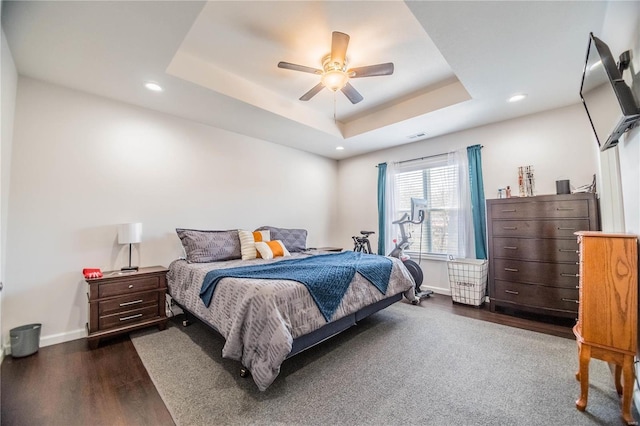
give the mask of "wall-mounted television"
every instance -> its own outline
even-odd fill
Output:
[[[580,92],[581,98],[599,145],[601,151],[616,146],[621,135],[633,125],[640,117],[640,110],[637,105],[630,89],[624,81],[621,74],[608,46],[601,40],[590,33],[589,41]]]

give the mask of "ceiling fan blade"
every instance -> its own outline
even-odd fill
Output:
[[[332,34],[331,61],[333,63],[338,63],[344,65],[346,54],[347,49],[350,38],[347,34],[340,32],[334,31]]]
[[[320,91],[325,87],[322,83],[319,83],[311,89],[301,97],[300,96],[299,100],[304,101],[308,101]]]
[[[363,100],[363,98],[361,94],[348,82],[346,84],[341,90],[345,95],[351,102],[352,104],[356,104]]]
[[[281,61],[281,62],[278,63],[278,67],[280,68],[298,71],[310,73],[315,74],[322,74],[322,70],[314,68],[301,65],[299,65]]]
[[[366,77],[373,76],[380,76],[389,75],[393,74],[394,70],[394,64],[390,62],[391,63],[386,63],[354,68],[348,70],[349,76],[352,78]]]

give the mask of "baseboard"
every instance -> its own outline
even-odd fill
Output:
[[[640,390],[638,387],[638,371],[637,364],[634,363],[634,371],[636,379],[635,378],[634,382],[633,401],[635,405],[636,409],[640,409]],[[637,357],[633,360],[637,361]]]
[[[451,292],[450,289],[445,289],[441,287],[435,287],[422,284],[420,287],[422,291],[426,290],[430,290],[437,294],[448,295],[446,296],[451,296]]]
[[[87,335],[86,329],[82,328],[77,330],[45,336],[40,337],[39,347],[44,347],[79,339],[85,338]],[[11,347],[10,343],[5,344],[2,351],[2,358],[7,355],[11,355]]]

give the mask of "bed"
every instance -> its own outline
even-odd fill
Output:
[[[373,258],[383,259],[391,265],[385,292],[378,288],[358,270],[350,281],[343,296],[333,312],[322,311],[307,286],[297,281],[286,279],[265,279],[231,276],[219,278],[207,306],[201,295],[204,280],[214,274],[260,265],[277,265],[281,267],[305,258],[313,262],[330,260],[332,256],[348,257],[353,252],[320,254],[312,255],[305,252],[294,252],[289,256],[270,259],[236,259],[207,262],[191,262],[187,259],[177,259],[170,264],[167,276],[169,294],[182,309],[198,318],[223,336],[225,341],[221,356],[239,361],[249,371],[258,388],[263,392],[276,378],[284,360],[350,327],[369,315],[402,299],[403,295],[412,301],[414,297],[414,281],[400,260],[382,256],[368,255],[367,262]]]

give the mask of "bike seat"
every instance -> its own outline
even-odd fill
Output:
[[[366,231],[362,230],[364,231],[360,231],[361,234],[365,236],[368,236],[375,233],[374,231]]]

